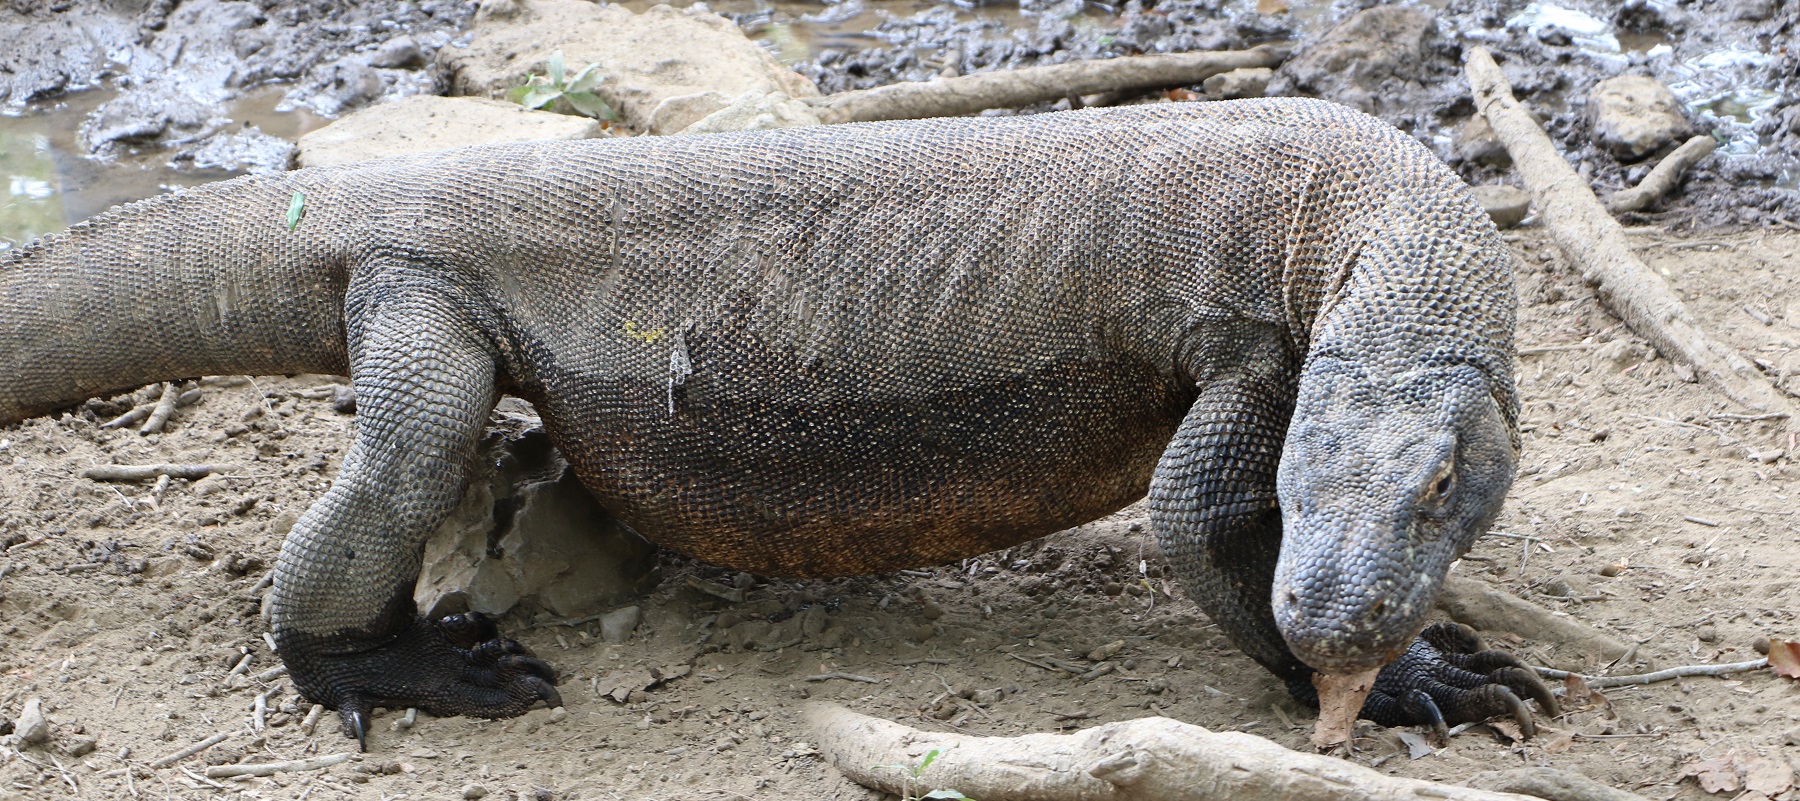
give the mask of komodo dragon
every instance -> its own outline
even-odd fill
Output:
[[[1314,671],[1341,675],[1386,666],[1363,714],[1386,725],[1526,714],[1519,697],[1549,697],[1510,656],[1465,655],[1466,643],[1416,636],[1451,563],[1493,522],[1513,477],[1518,443],[1511,353],[1515,303],[1510,255],[1459,179],[1412,139],[1368,116],[1318,100],[1282,99],[1127,107],[1001,119],[943,119],[688,137],[493,145],[231,180],[128,204],[0,257],[0,425],[147,383],[208,374],[349,373],[359,395],[358,435],[329,491],[305,513],[283,543],[269,600],[273,634],[299,691],[341,712],[348,733],[362,738],[373,705],[500,718],[557,698],[552,670],[477,618],[420,619],[411,599],[425,538],[458,502],[490,409],[503,391],[534,403],[558,447],[608,512],[657,543],[718,565],[770,576],[833,577],[936,564],[995,550],[1106,515],[1149,493],[1153,531],[1191,596],[1238,646],[1309,701]],[[286,217],[297,192],[304,212],[296,227]]]

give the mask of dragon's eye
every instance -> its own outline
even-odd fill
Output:
[[[1455,487],[1455,479],[1454,462],[1450,459],[1446,459],[1436,472],[1427,487],[1420,507],[1427,510],[1433,510],[1441,508]]]

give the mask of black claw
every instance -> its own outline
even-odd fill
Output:
[[[367,714],[359,702],[351,701],[342,701],[340,707],[339,712],[346,736],[356,739],[359,744],[359,751],[367,753],[367,744],[368,722]]]
[[[1430,727],[1432,734],[1432,742],[1435,747],[1441,748],[1448,744],[1448,725],[1439,707],[1429,693],[1419,689],[1414,689],[1406,692],[1405,703],[1414,714],[1426,725]]]
[[[538,699],[543,701],[547,707],[553,709],[562,705],[559,692],[548,682],[535,676],[525,678],[525,684],[534,690]]]
[[[1529,710],[1521,699],[1509,687],[1498,685],[1493,685],[1494,689],[1507,710],[1519,727],[1523,739],[1533,739],[1536,735],[1535,723]]]
[[[1535,701],[1544,713],[1553,718],[1561,716],[1560,706],[1550,688],[1529,668],[1521,665],[1493,671],[1490,675],[1493,680],[1501,683],[1510,688],[1517,696]]]

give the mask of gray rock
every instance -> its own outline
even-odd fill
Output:
[[[51,735],[49,723],[43,712],[41,699],[33,697],[26,701],[19,716],[14,722],[15,733],[25,745],[41,745],[49,742]]]
[[[410,36],[403,35],[383,43],[371,58],[369,63],[374,67],[387,68],[410,68],[420,66],[424,63],[424,54],[417,42]]]
[[[1502,168],[1510,166],[1512,162],[1510,155],[1500,141],[1483,115],[1476,114],[1457,127],[1453,137],[1456,156],[1462,160]]]
[[[363,109],[301,137],[298,147],[298,161],[302,167],[339,165],[378,158],[478,144],[557,139],[562,140],[591,138],[605,133],[597,121],[581,117],[530,110],[511,102],[467,97],[413,96]]]
[[[1234,99],[1264,96],[1268,86],[1274,75],[1274,70],[1267,68],[1240,68],[1207,78],[1203,83],[1203,88],[1207,97],[1215,99]]]
[[[760,130],[817,125],[821,122],[812,107],[783,93],[748,93],[728,102],[722,93],[708,92],[703,94],[665,100],[653,113],[650,131],[654,133],[672,130],[682,135],[751,130]],[[701,109],[714,108],[685,126],[682,121]]]
[[[1303,94],[1332,100],[1378,115],[1391,109],[1387,98],[1405,98],[1406,90],[1434,77],[1421,72],[1433,60],[1429,57],[1438,34],[1433,14],[1421,8],[1398,5],[1384,5],[1360,11],[1334,27],[1280,66],[1267,91],[1275,95]]]
[[[641,609],[635,604],[606,613],[600,618],[601,637],[604,643],[625,643],[641,622]]]
[[[1524,190],[1514,187],[1502,185],[1484,185],[1471,188],[1472,194],[1488,214],[1498,228],[1505,229],[1518,225],[1528,214],[1530,205],[1530,197]]]
[[[1591,127],[1597,143],[1622,161],[1635,161],[1670,147],[1692,135],[1693,127],[1684,115],[1681,106],[1668,87],[1654,78],[1638,75],[1624,75],[1598,82],[1589,93],[1589,115]]]
[[[433,616],[471,610],[499,615],[528,599],[555,615],[586,618],[635,595],[654,567],[655,548],[601,509],[554,448],[527,404],[509,397],[497,412],[503,421],[490,431],[476,460],[479,467],[461,504],[428,541],[414,597],[420,608]]]
[[[453,94],[501,98],[507,90],[524,83],[528,74],[544,72],[546,59],[560,49],[571,72],[597,62],[605,77],[595,91],[619,112],[626,127],[649,132],[653,114],[664,101],[718,91],[725,99],[779,92],[794,98],[818,97],[817,86],[783,65],[729,21],[698,6],[679,10],[660,4],[638,15],[619,5],[599,5],[581,0],[509,0],[485,5],[476,20],[468,47],[438,50],[437,60],[450,77]],[[679,125],[654,130],[670,134],[723,107],[722,102],[702,111],[679,116]]]

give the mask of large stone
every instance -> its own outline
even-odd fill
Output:
[[[1202,85],[1207,97],[1213,99],[1231,99],[1263,97],[1274,74],[1272,69],[1264,67],[1240,68],[1207,78]]]
[[[1604,80],[1594,85],[1589,95],[1589,115],[1593,134],[1597,142],[1622,161],[1635,161],[1670,147],[1692,135],[1693,127],[1683,113],[1680,103],[1663,83],[1654,78],[1640,75],[1625,75]]]
[[[707,93],[695,97],[706,98],[718,104],[716,109],[676,131],[681,135],[784,128],[822,124],[812,107],[783,93],[758,94],[748,93],[731,102],[720,93]],[[666,112],[673,100],[660,106],[659,112]]]
[[[429,540],[414,597],[422,611],[433,616],[471,610],[500,615],[527,599],[553,614],[571,618],[591,616],[639,593],[655,564],[655,548],[600,508],[554,448],[535,417],[518,410],[525,405],[510,398],[501,405],[505,423],[492,429],[477,458],[478,469],[461,504]]]
[[[360,110],[301,137],[298,146],[300,167],[338,165],[391,156],[488,143],[557,139],[561,140],[591,138],[605,133],[598,120],[526,109],[515,103],[470,97],[414,96]]]
[[[1472,187],[1472,194],[1487,213],[1498,228],[1505,229],[1518,225],[1528,214],[1530,205],[1530,197],[1523,189],[1505,185],[1483,185]]]
[[[1302,48],[1300,52],[1282,64],[1267,90],[1270,95],[1302,94],[1332,100],[1379,116],[1407,98],[1411,89],[1437,77],[1426,72],[1437,37],[1436,21],[1429,11],[1411,6],[1385,5],[1359,11]]]
[[[33,697],[27,700],[24,704],[18,719],[14,721],[16,734],[25,745],[41,745],[49,742],[51,735],[48,720],[43,713],[41,699]]]
[[[678,10],[662,4],[638,15],[619,5],[599,5],[581,0],[486,0],[477,18],[466,48],[446,47],[437,52],[438,61],[450,76],[454,94],[497,97],[526,82],[529,73],[544,74],[549,56],[560,50],[571,73],[595,63],[605,77],[595,91],[621,114],[622,122],[631,129],[660,134],[676,132],[724,105],[700,103],[698,113],[666,114],[660,125],[652,125],[653,116],[665,101],[716,92],[727,98],[780,92],[794,98],[818,97],[817,86],[780,63],[728,20],[696,6]]]

